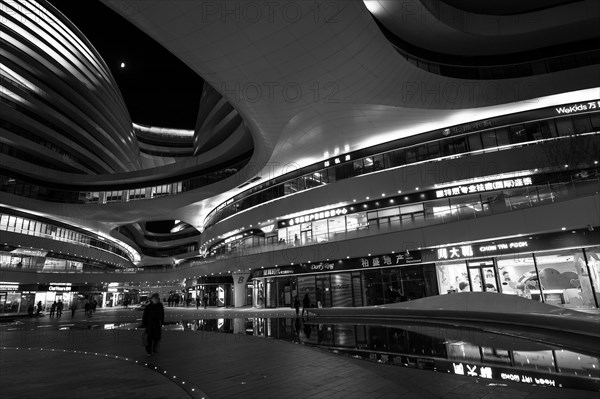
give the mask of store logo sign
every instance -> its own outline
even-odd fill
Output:
[[[600,101],[593,101],[591,102],[586,102],[570,105],[572,106],[564,106],[555,108],[557,114],[570,114],[592,110],[600,108]]]
[[[461,185],[453,187],[442,189],[436,191],[436,198],[454,197],[453,196],[469,194],[484,192],[498,190],[514,188],[518,187],[531,186],[533,182],[531,177],[521,178],[498,180],[489,182],[466,185]]]
[[[320,264],[315,264],[311,265],[310,270],[324,271],[325,270],[334,270],[334,264],[332,263],[318,263]]]
[[[292,219],[288,220],[288,225],[291,226],[296,224],[305,223],[313,221],[347,214],[348,212],[347,208],[339,208],[335,209],[309,214],[302,216],[296,217]]]

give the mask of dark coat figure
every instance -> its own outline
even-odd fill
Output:
[[[298,297],[299,296],[296,296],[294,301],[294,305],[296,312],[296,316],[298,316],[300,311],[300,301]]]
[[[86,316],[89,316],[90,314],[90,303],[88,302],[86,302],[84,306],[84,311]]]
[[[307,316],[308,314],[308,308],[310,308],[310,298],[308,293],[305,293],[305,295],[303,299],[303,303],[302,316],[304,316],[304,312],[306,311]]]
[[[200,302],[200,298],[198,295],[196,298],[196,308],[199,309],[200,304],[201,300]]]
[[[40,314],[42,310],[42,303],[40,300],[37,304],[37,311],[36,315],[39,316],[40,316]]]
[[[74,301],[73,302],[71,305],[70,310],[71,308],[72,317],[74,317],[77,307],[77,303],[78,302]]]
[[[151,302],[145,307],[142,322],[142,327],[145,328],[145,340],[146,352],[150,355],[153,353],[157,353],[158,346],[161,336],[162,325],[164,324],[164,307],[159,298],[158,294],[153,294],[151,298]]]
[[[51,306],[50,310],[50,314],[49,317],[54,317],[56,311],[57,305],[56,301],[54,301]]]
[[[94,312],[96,311],[96,308],[98,303],[95,299],[92,303],[91,307],[91,311]]]
[[[204,308],[205,310],[207,307],[209,298],[208,294],[204,294],[203,298]]]
[[[61,317],[62,316],[62,312],[64,307],[64,305],[62,301],[59,301],[56,306],[57,316],[57,317]]]

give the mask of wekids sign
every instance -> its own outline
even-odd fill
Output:
[[[557,114],[561,115],[565,115],[583,112],[589,111],[596,110],[600,109],[600,101],[591,101],[589,102],[583,102],[570,105],[562,106],[555,108]]]

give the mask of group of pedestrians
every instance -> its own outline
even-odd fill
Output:
[[[206,309],[208,305],[209,298],[208,294],[204,294],[204,295],[201,299],[200,296],[198,296],[196,298],[196,307],[198,310],[200,306],[203,305],[204,309]]]
[[[310,298],[308,293],[305,293],[305,294],[302,301],[302,318],[306,312],[307,317],[308,315],[308,310],[311,306],[311,303]],[[296,296],[294,300],[294,307],[296,311],[296,316],[300,316],[300,306],[301,304],[298,296]]]
[[[54,317],[56,313],[56,317],[61,317],[64,306],[63,302],[60,299],[58,302],[54,301],[51,306],[50,311],[49,317]]]

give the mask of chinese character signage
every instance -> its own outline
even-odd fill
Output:
[[[513,241],[504,241],[496,243],[481,243],[465,245],[457,245],[438,248],[435,251],[437,260],[449,260],[483,256],[495,255],[504,253],[525,252],[532,250],[529,240],[515,240]]]
[[[411,250],[399,253],[371,256],[333,261],[314,263],[304,263],[299,265],[278,267],[255,271],[253,277],[269,276],[287,274],[296,274],[320,272],[327,272],[381,267],[398,266],[407,264],[420,263],[422,260],[421,251],[417,250]]]
[[[297,224],[306,223],[316,220],[324,219],[344,215],[346,215],[348,212],[347,208],[339,208],[305,215],[293,218],[283,222],[280,222],[280,227],[288,226],[292,226]]]
[[[532,186],[533,182],[531,177],[525,177],[523,178],[506,179],[487,182],[470,184],[468,185],[462,185],[436,190],[436,198],[443,198],[461,195],[478,193],[499,190],[528,186]]]

